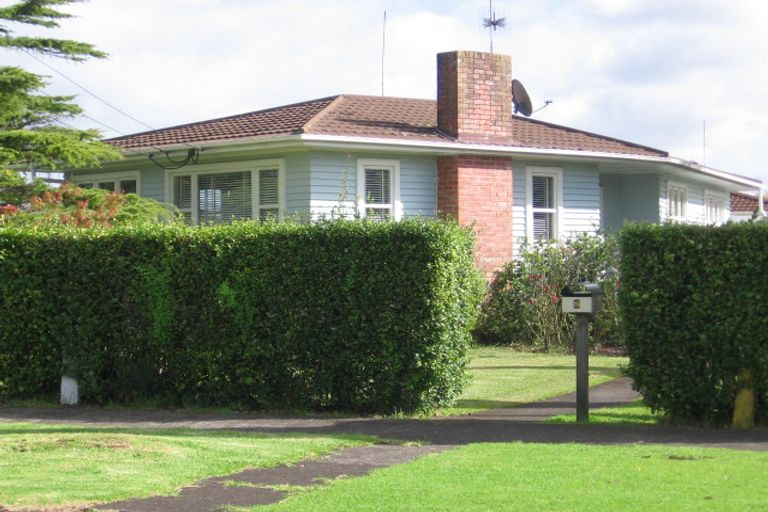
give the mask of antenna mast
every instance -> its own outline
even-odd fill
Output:
[[[386,9],[383,14],[382,40],[381,66],[381,95],[384,96],[384,67],[385,61],[386,39],[386,31],[387,13]]]
[[[483,19],[483,24],[485,28],[490,28],[489,34],[490,40],[490,53],[493,54],[493,35],[497,28],[504,28],[506,21],[504,17],[500,18],[496,18],[496,14],[493,10],[493,0],[489,0],[489,17]]]

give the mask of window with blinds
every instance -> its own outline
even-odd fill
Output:
[[[673,185],[668,185],[668,219],[677,222],[685,222],[687,217],[687,189],[681,186]]]
[[[725,198],[721,196],[707,193],[705,196],[705,220],[707,224],[713,224],[717,225],[722,224],[725,220]]]
[[[228,223],[240,219],[258,219],[262,221],[270,219],[279,219],[281,210],[281,192],[280,165],[266,164],[251,170],[231,172],[222,171],[214,172],[199,171],[188,174],[175,174],[172,179],[172,202],[182,213],[186,222],[193,224]]]
[[[366,168],[364,176],[365,182],[365,202],[366,217],[379,220],[386,220],[392,216],[391,169],[382,169]]]
[[[251,171],[230,173],[204,174],[198,175],[198,224],[231,222],[238,219],[252,219]]]
[[[532,175],[530,185],[531,189],[532,235],[534,240],[547,240],[556,238],[557,206],[555,196],[555,189],[556,185],[554,176],[536,175]]]
[[[258,171],[258,214],[260,222],[272,219],[278,219],[279,213],[279,169],[262,169]]]

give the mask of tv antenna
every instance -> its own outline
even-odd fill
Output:
[[[493,54],[493,35],[497,28],[502,28],[506,25],[506,20],[504,17],[498,18],[493,10],[493,0],[489,0],[489,17],[483,19],[483,26],[486,28],[490,28],[489,34],[490,38],[490,53]]]

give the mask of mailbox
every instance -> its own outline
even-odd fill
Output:
[[[567,286],[563,289],[561,294],[563,311],[567,313],[587,313],[585,314],[595,313],[600,309],[602,300],[602,288],[597,284],[585,282]]]

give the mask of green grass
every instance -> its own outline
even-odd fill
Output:
[[[264,434],[186,429],[153,429],[87,428],[71,425],[51,425],[27,423],[0,423],[0,504],[7,506],[80,505],[154,495],[170,495],[179,488],[210,476],[231,474],[249,467],[263,467],[298,461],[349,446],[364,444],[371,439],[358,436],[311,436],[303,434]]]
[[[617,407],[605,408],[590,410],[588,422],[598,424],[633,425],[652,425],[667,424],[668,420],[666,416],[660,413],[655,413],[640,400],[632,403]],[[547,420],[548,423],[576,423],[576,414],[573,415],[560,415]]]
[[[379,470],[366,477],[337,480],[329,486],[291,497],[277,505],[249,509],[254,512],[323,511],[457,511],[610,511],[614,512],[659,510],[682,511],[768,511],[768,495],[762,475],[768,474],[768,453],[662,446],[601,446],[510,443],[470,445],[437,455],[424,457],[411,463]]]
[[[437,411],[441,415],[455,415],[466,414],[488,409],[512,407],[575,391],[575,356],[527,353],[517,352],[505,347],[476,347],[470,350],[470,358],[469,373],[471,380],[467,388],[454,406]],[[621,357],[590,356],[590,385],[595,385],[621,376],[620,366],[628,364],[628,359]]]

